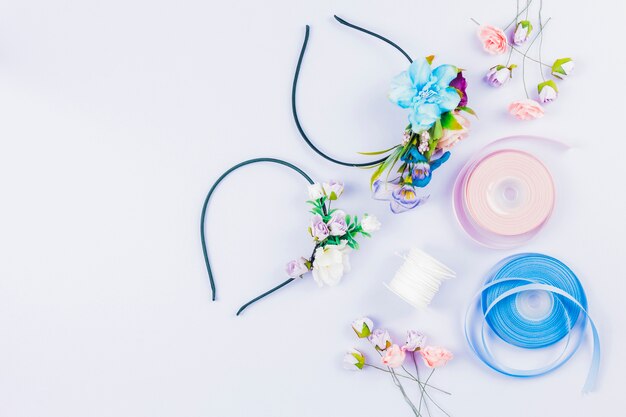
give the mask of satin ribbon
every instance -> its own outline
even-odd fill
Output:
[[[517,142],[525,147],[532,143],[555,145],[560,148],[570,148],[561,142],[547,138],[518,136],[499,139],[481,150],[463,167],[456,179],[453,191],[453,205],[457,221],[472,239],[479,243],[492,248],[509,248],[521,245],[536,235],[548,221],[553,211],[556,199],[556,192],[554,182],[549,171],[541,161],[530,153],[511,146]]]
[[[580,347],[586,333],[586,324],[590,325],[593,342],[593,353],[583,392],[592,391],[595,387],[600,361],[600,341],[596,327],[589,315],[585,292],[577,276],[562,262],[552,257],[536,253],[524,253],[505,258],[492,269],[483,287],[476,296],[465,317],[465,335],[471,349],[483,363],[495,370],[509,376],[520,377],[540,376],[556,370],[570,359]],[[558,353],[555,359],[540,367],[525,369],[508,366],[495,356],[489,344],[495,341],[524,349],[539,349],[554,346]],[[559,351],[557,343],[562,345]]]

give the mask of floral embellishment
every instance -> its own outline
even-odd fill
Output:
[[[549,103],[555,100],[558,96],[558,89],[556,84],[553,80],[549,80],[538,84],[539,101],[542,103]]]
[[[494,87],[499,87],[505,84],[512,76],[512,70],[517,66],[513,64],[507,67],[503,65],[497,65],[490,68],[485,77],[488,84]]]
[[[531,99],[525,99],[511,103],[508,108],[509,113],[519,120],[532,120],[540,118],[544,116],[544,111],[540,104],[535,101]]]
[[[364,370],[368,369],[384,373],[391,377],[394,384],[399,390],[404,400],[416,416],[424,416],[421,412],[423,405],[427,410],[431,403],[448,415],[435,401],[428,391],[436,389],[440,393],[450,395],[450,393],[432,385],[432,378],[437,368],[442,367],[453,358],[452,352],[440,347],[425,346],[426,335],[414,330],[408,330],[406,344],[401,346],[392,342],[387,330],[379,329],[372,330],[374,326],[373,320],[363,317],[352,322],[352,328],[359,339],[365,339],[366,335],[370,332],[368,339],[371,345],[380,356],[380,364],[369,363],[362,351],[352,348],[343,357],[343,367],[348,370]],[[413,384],[417,384],[418,400],[418,407],[410,397],[413,390],[405,389],[405,384]],[[430,370],[423,379],[420,375],[420,368],[425,366]]]
[[[310,270],[310,268],[308,260],[302,257],[301,258],[293,260],[288,263],[286,267],[286,273],[290,278],[294,278],[301,277]]]
[[[419,133],[432,127],[435,122],[440,119],[441,114],[455,109],[462,98],[455,88],[449,85],[456,78],[459,71],[456,67],[449,65],[441,65],[432,70],[431,65],[432,59],[423,58],[413,62],[407,71],[402,72],[392,80],[391,89],[389,95],[390,100],[401,107],[410,109],[409,120],[413,133]]]
[[[533,29],[531,22],[527,20],[523,20],[518,22],[515,28],[513,39],[513,44],[517,46],[521,46],[523,44],[528,40]]]
[[[363,317],[352,322],[352,327],[355,332],[359,338],[366,338],[370,335],[373,328],[374,328],[372,320],[366,317]]]
[[[561,58],[556,60],[551,67],[551,74],[556,77],[560,79],[564,79],[568,77],[572,73],[574,66],[574,61],[570,58]]]
[[[363,369],[366,359],[362,353],[355,349],[350,349],[344,356],[343,363],[344,369],[351,370],[359,370]]]
[[[345,273],[350,272],[350,266],[348,253],[350,249],[346,246],[346,242],[342,241],[339,245],[328,245],[324,247],[318,247],[315,251],[312,271],[313,277],[319,287],[325,286],[334,286],[338,284]]]
[[[478,28],[477,34],[485,51],[492,55],[498,55],[506,53],[508,50],[508,45],[507,38],[503,30],[491,25],[483,25]]]
[[[387,330],[381,329],[375,329],[367,339],[375,346],[376,350],[383,351],[390,347],[392,343],[390,336]]]
[[[474,113],[467,105],[467,82],[460,68],[445,64],[432,68],[433,55],[414,61],[407,70],[401,73],[392,80],[389,96],[392,102],[409,111],[408,117],[409,123],[404,132],[402,143],[388,150],[365,154],[389,154],[381,161],[371,167],[376,169],[370,178],[374,199],[389,201],[391,212],[401,213],[419,206],[428,200],[429,195],[418,190],[427,186],[431,181],[433,172],[451,157],[449,150],[456,142],[468,136],[470,124],[469,120],[461,115],[461,112]],[[385,180],[380,179],[384,173],[387,173]]]
[[[387,349],[381,359],[382,364],[391,368],[397,368],[403,365],[406,355],[405,351],[400,348],[397,344],[393,344],[392,346]]]
[[[428,367],[433,369],[438,368],[445,365],[449,361],[453,359],[453,354],[449,351],[441,347],[428,346],[420,351],[420,353],[424,362]]]
[[[314,281],[321,287],[337,285],[345,274],[350,271],[350,264],[349,255],[352,249],[358,249],[357,236],[371,237],[371,233],[380,229],[380,223],[375,216],[367,215],[360,222],[357,216],[349,216],[345,211],[338,209],[330,209],[330,202],[336,200],[343,194],[344,186],[342,182],[336,181],[331,181],[320,184],[314,183],[308,187],[309,197],[321,195],[321,197],[307,201],[314,207],[310,210],[313,215],[309,223],[308,231],[315,244],[315,248],[310,259],[300,258],[288,263],[286,271],[288,276],[292,278],[299,277],[311,270]]]
[[[426,340],[426,336],[423,334],[414,330],[407,331],[407,336],[406,343],[403,347],[404,350],[412,352],[420,350],[424,347]]]

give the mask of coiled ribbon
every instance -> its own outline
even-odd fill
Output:
[[[568,147],[560,142],[550,139],[534,137],[511,137],[498,140],[487,146],[468,162],[459,174],[455,182],[453,194],[453,205],[457,220],[470,237],[479,243],[492,248],[508,248],[521,245],[537,234],[549,220],[554,208],[556,197],[555,185],[550,172],[542,162],[530,153],[510,147],[511,143],[517,140],[526,144],[530,142],[555,144],[560,147]]]
[[[456,273],[434,258],[421,250],[413,247],[409,252],[407,256],[404,257],[405,261],[388,284],[384,283],[386,287],[408,303],[419,309],[426,308],[438,292],[443,281],[456,277]]]
[[[576,353],[584,338],[587,322],[590,326],[593,340],[593,353],[583,392],[594,390],[600,362],[600,342],[596,327],[588,313],[587,298],[578,277],[562,262],[552,257],[536,253],[524,253],[505,258],[493,268],[483,287],[468,310],[465,320],[465,334],[471,349],[481,361],[493,369],[506,375],[517,377],[530,377],[543,375],[555,370],[565,363]],[[546,348],[560,343],[562,348],[554,347],[558,353],[555,359],[541,367],[524,369],[508,366],[495,357],[489,344],[497,340],[522,349]]]

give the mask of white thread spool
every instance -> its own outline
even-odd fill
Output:
[[[450,269],[434,258],[421,250],[416,248],[411,248],[407,256],[403,256],[406,262],[399,268],[391,282],[384,284],[388,289],[413,306],[419,309],[426,308],[430,303],[439,290],[441,283],[445,280],[453,278],[457,275]]]

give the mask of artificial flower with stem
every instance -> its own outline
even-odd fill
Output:
[[[443,366],[452,358],[452,354],[445,349],[439,347],[427,346],[425,336],[417,331],[407,331],[407,342],[401,347],[394,343],[386,330],[373,328],[373,321],[365,317],[354,321],[351,326],[359,338],[367,338],[374,350],[381,357],[381,367],[369,362],[364,354],[352,348],[344,357],[344,367],[353,370],[363,370],[367,368],[371,368],[388,374],[410,408],[417,417],[422,417],[422,405],[424,406],[428,415],[430,416],[429,401],[445,414],[449,415],[433,399],[428,390],[433,389],[450,396],[450,393],[431,385],[430,381],[436,369]],[[412,401],[402,381],[418,383],[419,398],[418,406]],[[424,365],[432,369],[425,381],[420,379],[419,366],[420,358]],[[405,365],[409,356],[414,363],[415,373],[408,370]],[[363,335],[369,333],[368,337]]]
[[[545,112],[540,103],[546,104],[555,100],[558,96],[559,91],[555,81],[546,79],[544,69],[549,68],[554,79],[564,79],[571,71],[574,64],[571,58],[558,58],[552,66],[543,62],[542,53],[542,47],[545,28],[551,19],[549,18],[544,22],[542,15],[543,5],[543,0],[540,0],[538,15],[538,32],[530,42],[529,46],[523,51],[516,48],[531,38],[532,25],[529,19],[529,10],[532,0],[527,0],[525,8],[520,12],[519,7],[519,0],[516,0],[516,16],[514,20],[516,27],[512,43],[508,42],[509,50],[509,61],[513,50],[522,56],[522,82],[526,98],[512,102],[508,107],[509,113],[519,120],[531,120],[543,117]],[[539,70],[542,82],[537,85],[537,98],[531,98],[528,90],[526,80],[526,60],[535,61],[539,66]],[[499,78],[494,70],[507,67],[502,65],[491,69],[487,79],[490,84],[498,86],[502,84],[501,80],[506,79],[503,68]],[[539,38],[538,56],[536,58],[529,55],[530,50]],[[526,13],[524,20],[518,21],[522,13]],[[480,26],[479,22],[472,18],[473,22]],[[520,31],[525,28],[525,33]],[[515,39],[524,41],[519,42]]]

